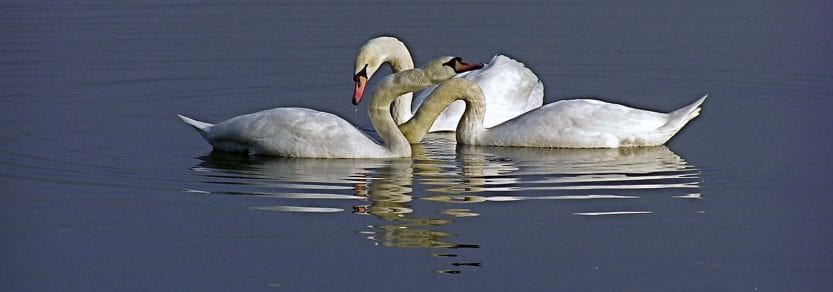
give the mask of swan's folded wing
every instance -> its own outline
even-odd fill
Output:
[[[665,124],[667,120],[666,114],[633,108],[622,105],[587,99],[579,99],[575,100],[568,100],[561,102],[559,114],[569,118],[574,126],[585,131],[614,134],[613,133],[625,134],[640,133],[649,131],[653,131]]]
[[[668,115],[595,100],[579,99],[554,102],[489,129],[488,138],[495,145],[518,146],[582,148],[609,147],[618,147],[623,140],[633,139],[639,134],[653,131],[665,124]]]
[[[247,148],[254,154],[268,154],[286,156],[293,156],[314,157],[318,154],[323,156],[338,152],[348,153],[356,145],[363,145],[367,147],[374,143],[362,132],[345,120],[333,114],[302,108],[277,108],[255,113],[239,116],[215,125],[210,134],[211,140],[221,144],[225,141],[233,141],[239,147]],[[337,143],[341,145],[332,145]]]

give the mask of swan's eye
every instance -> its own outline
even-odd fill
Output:
[[[461,57],[455,57],[453,58],[447,62],[442,64],[444,66],[448,66],[456,70],[456,64],[459,63],[463,63]]]
[[[354,82],[358,82],[360,77],[365,77],[363,78],[367,79],[367,67],[368,65],[366,64],[361,71],[360,71],[354,75]]]

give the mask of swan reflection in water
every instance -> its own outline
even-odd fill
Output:
[[[456,145],[453,134],[434,133],[427,136],[422,145],[414,145],[413,157],[401,159],[312,159],[253,157],[215,152],[199,158],[203,161],[192,169],[199,175],[199,181],[212,190],[187,190],[198,193],[271,197],[280,200],[285,204],[270,206],[257,206],[252,209],[287,212],[347,212],[374,216],[381,221],[357,232],[379,245],[394,247],[437,248],[477,248],[479,244],[454,242],[455,235],[442,231],[444,226],[479,215],[476,211],[459,204],[535,200],[605,200],[638,199],[654,190],[674,198],[700,198],[699,189],[700,172],[665,146],[615,149],[560,149],[470,146]],[[438,202],[446,205],[442,211],[429,217],[417,216],[415,198],[431,205]],[[651,210],[591,210],[573,215],[614,215],[651,213]],[[452,253],[436,253],[435,256],[457,256]],[[454,264],[477,266],[478,262]],[[348,207],[337,200],[350,202]],[[460,272],[455,270],[441,270],[450,273]]]
[[[371,226],[373,230],[360,232],[381,245],[395,247],[438,248],[479,248],[476,244],[457,243],[451,241],[452,234],[438,230],[441,227],[452,223],[451,218],[427,218],[415,216],[410,203],[414,195],[411,187],[415,176],[442,172],[444,168],[450,167],[442,161],[453,161],[453,141],[432,139],[421,145],[413,145],[413,155],[409,165],[396,165],[401,167],[388,167],[379,169],[376,178],[369,181],[364,195],[368,197],[368,204],[358,205],[354,207],[353,213],[372,215],[384,220],[385,223]],[[454,216],[447,212],[442,212],[448,216]]]
[[[422,197],[422,199],[452,203],[471,203],[491,201],[606,199],[634,199],[647,190],[683,190],[674,198],[700,198],[699,187],[699,170],[688,164],[680,157],[664,146],[609,149],[560,149],[513,147],[490,147],[457,145],[457,159],[460,164],[462,184],[456,185],[444,184],[437,180],[430,181],[438,185],[430,191],[441,194]],[[499,195],[503,193],[520,193],[525,195]]]
[[[451,242],[454,235],[440,230],[445,226],[452,223],[452,217],[465,213],[451,209],[436,217],[419,217],[413,214],[413,192],[412,187],[415,173],[439,173],[454,168],[454,138],[442,136],[443,139],[428,138],[423,145],[414,145],[414,157],[405,159],[306,159],[244,156],[219,152],[213,152],[199,158],[203,161],[192,169],[198,174],[201,182],[209,185],[210,189],[189,189],[185,191],[203,194],[232,195],[269,197],[282,200],[288,204],[252,207],[251,209],[286,212],[331,213],[348,211],[333,200],[349,200],[353,202],[351,213],[376,216],[380,223],[365,226],[356,232],[382,246],[408,248],[438,248],[442,249],[479,248],[477,244]],[[479,266],[479,262],[454,262],[453,266]],[[457,257],[456,253],[432,253],[437,257]],[[436,271],[442,273],[459,273],[453,269],[444,269]],[[310,202],[321,204],[316,206],[309,206]],[[303,201],[305,205],[295,203]]]

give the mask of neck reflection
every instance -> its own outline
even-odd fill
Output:
[[[354,206],[353,213],[371,215],[383,220],[378,224],[368,226],[369,230],[361,231],[377,245],[406,248],[476,248],[480,245],[452,242],[454,235],[437,229],[455,222],[449,218],[455,217],[455,213],[443,212],[448,218],[427,217],[419,216],[412,206],[414,178],[419,184],[419,178],[426,174],[442,173],[448,166],[443,163],[443,159],[448,159],[447,153],[453,153],[453,145],[444,140],[429,140],[426,144],[412,145],[413,157],[405,163],[388,164],[384,167],[377,169],[376,177],[368,180],[368,184],[361,187],[368,199],[368,204]]]

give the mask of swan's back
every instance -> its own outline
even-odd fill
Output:
[[[480,143],[487,145],[546,147],[573,148],[607,148],[641,146],[655,146],[664,144],[688,122],[699,114],[699,108],[705,97],[689,105],[669,114],[638,109],[597,100],[587,99],[566,100],[555,102],[489,129]]]
[[[304,108],[292,108],[288,107],[268,110],[236,117],[212,126],[205,136],[215,149],[232,152],[245,153],[253,155],[268,155],[290,157],[332,158],[369,157],[385,157],[390,156],[381,145],[377,144],[347,121],[333,114]]]

